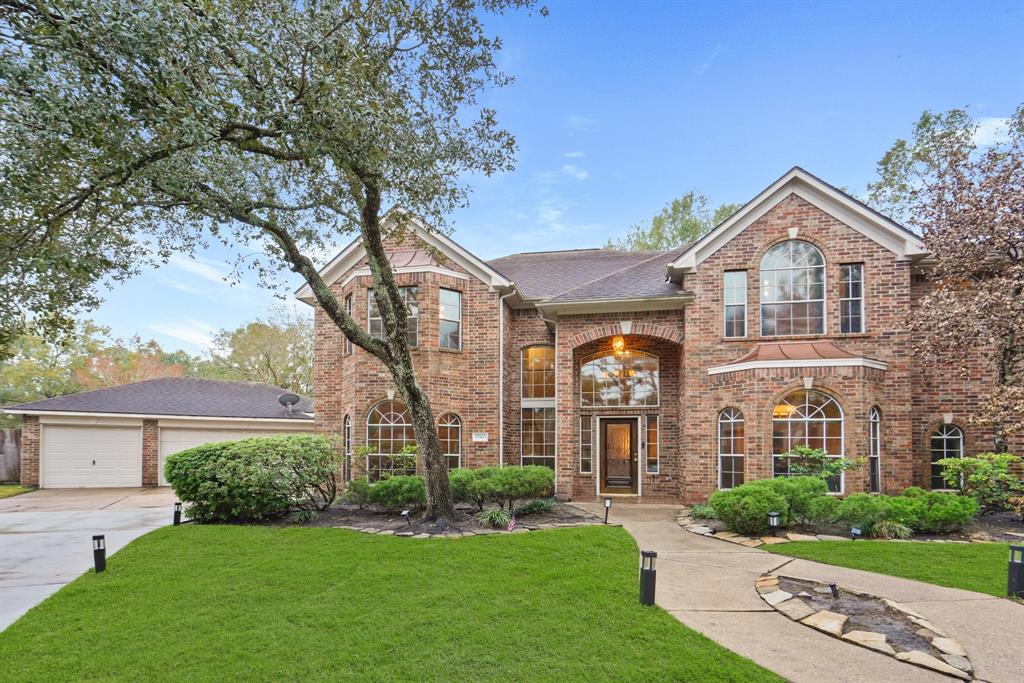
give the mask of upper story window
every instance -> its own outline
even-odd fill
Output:
[[[462,346],[461,325],[461,307],[462,295],[460,291],[440,288],[440,313],[439,318],[440,348],[454,350],[461,350]]]
[[[555,377],[554,348],[549,346],[535,346],[524,349],[522,353],[522,399],[555,399]]]
[[[725,338],[741,338],[746,336],[747,300],[747,274],[745,270],[738,271],[728,271],[724,273],[723,282],[724,319],[725,325]]]
[[[351,319],[353,313],[353,297],[351,293],[345,297],[344,301],[345,311]],[[344,349],[346,354],[352,353],[353,349],[353,343],[345,336]]]
[[[620,352],[602,352],[586,358],[581,366],[581,402],[583,406],[657,406],[659,402],[659,360],[656,356],[639,351],[625,350]]]
[[[820,251],[812,244],[798,240],[790,240],[776,245],[765,253],[760,263],[761,295],[761,336],[810,335],[824,333],[825,305],[825,260]]]
[[[863,264],[845,264],[841,266],[840,293],[840,331],[844,334],[860,333],[864,331],[864,287]]]
[[[418,346],[418,288],[414,286],[399,288],[400,294],[407,310],[408,343],[412,347]],[[382,317],[376,302],[374,290],[368,289],[368,331],[371,336],[379,340],[384,340],[384,331]]]

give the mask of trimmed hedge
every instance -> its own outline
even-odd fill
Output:
[[[516,466],[496,467],[470,468],[453,469],[449,474],[453,497],[456,503],[472,503],[479,511],[483,511],[487,502],[492,501],[514,513],[517,501],[524,500],[546,498],[554,494],[554,473],[552,469],[542,466]]]
[[[904,525],[917,534],[957,532],[969,524],[979,510],[979,504],[972,498],[952,493],[926,491],[917,487],[910,487],[899,496],[853,494],[842,501],[837,512],[837,519],[859,527],[871,534],[875,525],[881,522],[894,522]]]
[[[239,521],[275,518],[297,510],[323,510],[332,504],[336,496],[335,475],[338,469],[340,457],[333,443],[324,436],[301,434],[251,438],[200,445],[168,456],[165,466],[165,476],[179,498],[188,505],[188,513],[195,521]]]
[[[762,535],[768,531],[768,512],[780,512],[784,520],[788,514],[788,504],[784,496],[771,486],[745,484],[735,489],[715,492],[708,500],[718,519],[725,523],[726,527],[736,533],[751,535]]]
[[[423,478],[419,476],[409,476],[401,475],[387,478],[370,486],[367,497],[369,503],[385,511],[395,511],[410,508],[423,508],[426,503],[426,492]]]

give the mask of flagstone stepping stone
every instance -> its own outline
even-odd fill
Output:
[[[852,541],[849,537],[822,534],[818,534],[817,538],[822,541]]]
[[[383,535],[387,536],[391,535],[395,535],[395,531],[393,530],[388,529],[380,531],[378,535]]]
[[[427,533],[420,533],[412,536],[412,538],[421,539],[431,538],[430,537],[431,535]]]
[[[805,534],[795,533],[787,533],[788,540],[793,541],[817,541],[819,540],[817,536]]]
[[[761,594],[761,598],[770,605],[774,607],[780,603],[781,603],[792,598],[792,594],[788,592],[780,590],[774,590],[774,591]]]
[[[800,621],[814,613],[814,609],[810,607],[801,599],[795,597],[773,606],[777,610],[794,621]]]
[[[725,539],[730,542],[736,544],[741,544],[752,540],[751,538],[744,536],[734,535]]]
[[[964,671],[930,655],[920,651],[914,650],[896,653],[896,659],[952,676],[965,680],[970,680],[972,677]]]
[[[746,539],[739,544],[746,547],[758,547],[764,544],[758,539]]]
[[[735,533],[726,531],[719,531],[713,534],[717,538],[725,540],[729,540],[737,536]]]
[[[943,654],[942,659],[949,664],[968,673],[973,672],[973,667],[967,658],[963,656]]]
[[[957,641],[950,638],[939,637],[932,640],[932,645],[945,654],[962,657],[966,657],[967,653],[963,646]]]
[[[790,542],[788,538],[782,537],[765,536],[760,538],[761,542],[767,545],[781,544]]]
[[[801,620],[801,623],[836,636],[841,636],[843,632],[843,627],[849,617],[845,615],[827,610],[821,610]]]
[[[948,634],[941,630],[932,623],[926,619],[914,616],[908,614],[908,619],[912,622],[936,635],[943,637],[948,637]],[[933,637],[930,634],[929,637]]]
[[[400,537],[410,537],[414,536],[414,533],[410,531],[400,531],[402,532],[397,532],[396,531],[395,536]]]
[[[755,587],[759,587],[765,585],[778,585],[779,581],[778,577],[773,575],[763,575],[755,581]]]
[[[890,655],[894,655],[895,651],[886,641],[886,635],[873,632],[855,630],[843,634],[842,638],[871,649],[879,651]]]
[[[924,619],[923,616],[908,606],[885,598],[882,598],[883,602],[888,606],[893,609],[915,617],[920,619]]]

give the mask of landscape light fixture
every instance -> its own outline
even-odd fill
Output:
[[[768,512],[768,521],[770,529],[772,536],[776,536],[780,522],[780,513],[776,511]]]
[[[408,525],[411,526],[411,519],[410,517],[411,511],[410,509],[406,509],[401,512],[401,516],[406,520]]]
[[[828,585],[831,592],[833,598],[838,599],[840,596],[838,588],[836,582],[832,581]]]
[[[94,535],[92,538],[95,572],[99,573],[104,571],[106,567],[106,559],[105,555],[106,551],[105,544],[105,535]]]
[[[604,515],[604,524],[608,523],[609,512],[612,504],[612,499],[608,496],[604,501],[605,514]]]
[[[656,573],[655,565],[657,556],[656,551],[641,551],[641,558],[640,581],[640,604],[647,606],[654,605],[655,597]]]
[[[1008,570],[1008,595],[1011,597],[1024,598],[1024,546],[1017,546],[1011,545],[1009,548],[1010,552]]]
[[[182,504],[180,501],[174,503],[173,512],[173,525],[177,526],[181,524],[182,508]]]
[[[855,541],[862,536],[862,532],[861,528],[857,527],[852,527],[850,531],[851,541]]]

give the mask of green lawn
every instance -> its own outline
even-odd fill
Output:
[[[897,542],[864,540],[853,542],[840,541],[796,542],[762,547],[769,552],[851,568],[864,570],[1005,597],[1007,585],[1008,544],[994,543],[959,544],[926,542]]]
[[[23,493],[27,493],[33,489],[20,486],[16,484],[0,484],[0,499],[18,495]]]
[[[776,681],[780,679],[680,624],[668,612],[638,605],[636,545],[622,528],[593,527],[445,540],[425,540],[372,536],[343,530],[194,525],[164,528],[146,535],[110,558],[106,574],[87,573],[33,610],[0,635],[0,680],[118,679],[123,680],[498,680],[649,680]]]

